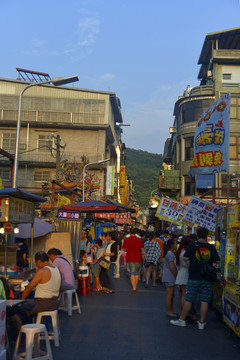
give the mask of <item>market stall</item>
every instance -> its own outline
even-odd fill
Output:
[[[225,323],[240,337],[240,266],[239,262],[240,250],[240,204],[235,204],[227,208],[227,233],[226,240],[225,261],[224,276],[225,280],[225,284],[223,292],[223,318]]]

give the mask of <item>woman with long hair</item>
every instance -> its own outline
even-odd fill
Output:
[[[181,315],[182,308],[185,300],[186,292],[186,287],[188,279],[189,267],[189,261],[185,261],[184,258],[184,254],[188,246],[192,241],[192,240],[190,236],[183,236],[181,240],[180,244],[176,253],[176,264],[178,268],[178,272],[175,284],[179,286],[180,295],[179,300],[179,311]]]

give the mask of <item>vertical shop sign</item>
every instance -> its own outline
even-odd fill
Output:
[[[106,195],[112,196],[113,194],[114,196],[114,183],[115,171],[115,167],[113,166],[107,166],[106,183]]]
[[[120,169],[120,193],[121,203],[124,204],[125,204],[125,192],[126,176],[126,166],[121,166]]]

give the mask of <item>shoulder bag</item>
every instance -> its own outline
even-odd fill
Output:
[[[215,282],[217,279],[217,271],[214,266],[208,263],[203,261],[201,253],[198,246],[197,250],[200,257],[202,266],[201,269],[201,275],[204,281],[205,280],[211,282]]]
[[[107,270],[110,268],[111,264],[111,262],[107,260],[103,257],[101,257],[99,262],[98,262],[100,266]]]

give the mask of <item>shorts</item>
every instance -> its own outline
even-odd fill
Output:
[[[140,275],[141,269],[141,263],[139,262],[128,262],[127,265],[127,270],[130,275]]]
[[[175,283],[171,282],[164,282],[164,285],[167,287],[171,287],[175,286]]]
[[[185,300],[192,303],[195,299],[197,295],[199,295],[199,299],[201,302],[205,302],[209,303],[211,301],[213,284],[211,282],[203,280],[188,280],[186,292],[186,298]]]
[[[93,269],[93,274],[95,278],[97,277],[98,278],[100,274],[101,270],[101,268],[99,264],[94,264]]]

